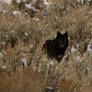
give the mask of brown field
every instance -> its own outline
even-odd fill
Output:
[[[40,11],[34,14],[33,14],[32,10],[28,9],[24,7],[24,3],[16,4],[16,2],[14,2],[10,5],[3,4],[3,10],[5,11],[0,11],[0,92],[91,92],[92,90],[92,7],[91,2],[89,6],[87,3],[83,5],[80,3],[74,6],[74,0],[72,2],[64,0],[51,0],[53,4],[51,4],[48,9],[47,7],[43,5],[43,7],[39,8],[39,6],[40,2],[36,3],[35,7]],[[42,50],[43,45],[47,39],[53,39],[58,31],[59,31],[63,34],[66,30],[67,31],[69,36],[69,45],[61,62],[59,63],[54,59],[51,60]],[[14,15],[14,11],[18,11],[18,13]],[[90,50],[88,48],[89,45],[91,45]],[[74,52],[71,50],[75,50]]]

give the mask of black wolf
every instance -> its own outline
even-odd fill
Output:
[[[60,62],[64,55],[65,51],[68,46],[68,33],[67,32],[63,34],[62,34],[59,32],[58,31],[57,36],[55,39],[51,40],[46,40],[45,45],[44,43],[43,48],[47,53],[47,54],[50,58],[54,58],[59,62]]]

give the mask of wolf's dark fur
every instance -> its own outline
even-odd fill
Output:
[[[57,37],[55,39],[51,40],[47,40],[43,46],[43,48],[47,53],[47,54],[50,58],[54,58],[58,61],[60,62],[63,57],[64,54],[66,49],[68,46],[68,36],[67,32],[63,34],[62,35],[59,31],[57,34]]]

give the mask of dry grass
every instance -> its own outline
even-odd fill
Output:
[[[81,4],[78,4],[77,7],[72,6],[73,2],[68,1],[64,0],[52,0],[52,4],[48,12],[44,17],[43,14],[43,10],[45,13],[44,8],[39,14],[38,12],[35,16],[31,17],[29,13],[26,13],[25,9],[19,10],[19,6],[15,4],[11,5],[12,6],[6,8],[8,11],[5,13],[0,13],[0,66],[0,92],[11,92],[15,91],[20,92],[86,92],[83,90],[88,90],[86,91],[90,92],[91,88],[91,86],[89,89],[85,87],[85,85],[89,86],[91,84],[92,78],[92,66],[91,68],[92,62],[91,63],[92,57],[92,55],[87,51],[87,47],[90,41],[92,41],[92,21],[91,12],[92,12],[91,8],[87,5],[81,6]],[[58,31],[62,32],[63,33],[64,31],[68,31],[69,37],[69,45],[64,57],[60,63],[53,59],[48,58],[46,54],[43,53],[42,48],[43,45],[46,39],[53,39]],[[27,68],[25,66],[23,69],[23,64],[21,60],[23,59],[26,58]],[[71,48],[75,48],[77,50],[75,53],[71,53]],[[17,10],[22,13],[17,14],[13,14],[13,11],[15,11]],[[6,66],[6,68],[5,69],[1,66]]]
[[[80,92],[91,92],[92,90],[92,83],[87,85],[86,85],[82,88]]]
[[[44,87],[44,82],[41,74],[36,71],[35,71],[31,68],[27,68],[29,69],[24,69],[23,71],[21,70],[16,72],[15,74],[9,75],[6,73],[4,73],[0,74],[0,92],[16,92],[14,91],[21,92],[29,92],[27,91],[36,92],[42,92],[42,91]]]

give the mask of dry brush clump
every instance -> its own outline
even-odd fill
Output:
[[[16,9],[25,13],[28,13],[32,19],[34,16],[41,14],[39,15],[44,15],[44,17],[46,13],[48,13],[49,8],[48,10],[49,6],[50,8],[51,2],[50,0],[41,0],[43,1],[39,0],[30,0],[32,1],[28,0],[24,1],[23,0],[19,1],[17,0],[13,0],[12,3],[12,4]]]
[[[64,77],[62,77],[59,82],[59,88],[58,92],[72,92],[76,90],[77,90],[76,92],[78,91],[78,85],[79,86],[77,82],[75,84],[74,81],[71,79],[67,79]]]

